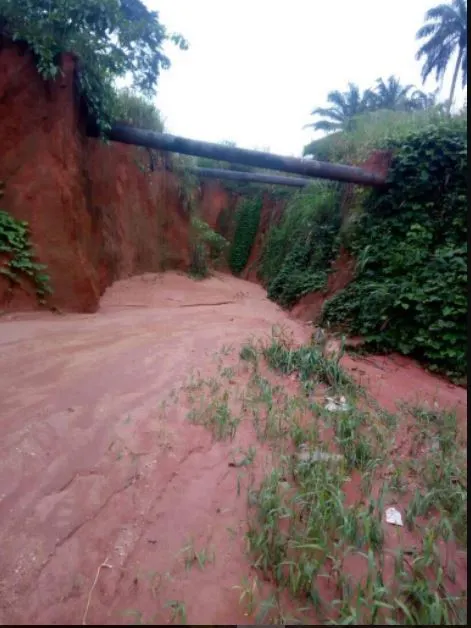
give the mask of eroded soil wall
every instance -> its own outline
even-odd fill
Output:
[[[112,281],[144,272],[173,268],[188,268],[189,259],[188,224],[175,175],[167,169],[164,156],[151,169],[147,150],[118,144],[105,144],[99,140],[87,138],[74,85],[75,58],[66,54],[62,61],[63,76],[54,82],[44,82],[38,74],[31,54],[8,42],[2,42],[0,52],[0,180],[5,184],[1,207],[16,218],[28,221],[38,261],[47,265],[54,291],[49,304],[64,310],[91,312],[97,309],[100,296]],[[9,281],[0,277],[0,305],[2,309],[32,309],[37,307],[35,295],[26,283],[10,291]]]

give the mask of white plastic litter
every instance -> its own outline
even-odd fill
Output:
[[[338,399],[335,399],[330,397],[326,397],[327,402],[325,406],[324,405],[325,409],[331,412],[346,411],[350,408],[346,402],[346,400],[343,396]]]
[[[309,451],[307,444],[302,444],[299,446],[300,452],[297,453],[297,458],[299,462],[307,463],[324,462],[340,462],[343,460],[343,456],[338,454],[333,454],[326,452],[318,451],[320,450]]]
[[[387,523],[398,526],[403,526],[402,516],[400,512],[395,508],[391,507],[386,509],[385,518]]]

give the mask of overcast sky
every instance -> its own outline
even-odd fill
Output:
[[[312,130],[303,130],[302,126],[310,121],[310,111],[317,106],[323,106],[328,92],[335,89],[345,90],[349,81],[355,82],[363,89],[373,86],[376,78],[395,74],[404,82],[421,86],[420,65],[415,59],[416,48],[415,33],[422,24],[425,12],[439,0],[251,0],[145,0],[148,7],[159,11],[161,20],[169,30],[182,33],[190,43],[189,51],[181,52],[173,45],[165,45],[172,62],[172,68],[162,73],[156,103],[166,120],[166,130],[171,133],[209,141],[233,140],[241,147],[267,149],[282,154],[301,155],[303,146],[314,137]],[[450,68],[443,86],[443,95],[449,90],[452,72]],[[464,103],[464,92],[458,88],[456,104]],[[424,87],[428,91],[435,89],[436,83],[431,78]]]

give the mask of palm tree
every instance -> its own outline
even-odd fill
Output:
[[[415,87],[412,85],[401,85],[400,80],[392,74],[385,80],[379,77],[376,81],[376,87],[372,90],[374,109],[386,109],[398,111],[409,109],[410,100],[409,93]]]
[[[324,119],[304,126],[311,127],[317,130],[329,131],[350,130],[354,127],[354,120],[356,116],[369,110],[372,102],[372,97],[370,89],[361,94],[358,86],[353,83],[348,83],[348,91],[342,92],[337,90],[329,92],[327,100],[332,106],[317,108],[312,111],[311,115],[322,116]]]
[[[415,111],[428,109],[432,107],[436,107],[437,103],[438,89],[433,92],[427,93],[417,89],[415,89],[409,97],[407,106],[408,110],[413,110]]]
[[[447,109],[449,113],[453,102],[458,75],[461,70],[461,80],[463,89],[467,84],[467,0],[451,0],[450,4],[441,4],[429,10],[425,16],[426,23],[417,31],[416,38],[420,40],[426,40],[419,49],[416,56],[418,60],[424,58],[424,63],[422,69],[422,79],[424,83],[431,73],[435,71],[436,81],[442,80],[453,55],[457,54]]]

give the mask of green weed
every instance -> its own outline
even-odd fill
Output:
[[[170,600],[165,603],[165,607],[171,609],[171,614],[170,623],[176,623],[182,625],[186,625],[187,623],[186,607],[184,602],[179,600]]]

